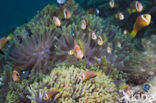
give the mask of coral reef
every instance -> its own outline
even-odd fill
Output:
[[[10,65],[4,65],[3,67],[4,71],[2,72],[0,72],[0,101],[1,103],[5,103],[6,101],[7,94],[9,90],[9,84],[8,83],[11,79],[11,70],[12,70]]]
[[[27,87],[34,82],[38,82],[42,80],[42,79],[45,75],[44,74],[40,72],[41,73],[39,73],[35,75],[30,75],[31,78],[23,80],[24,81],[18,82],[11,81],[7,84],[10,86],[7,86],[9,89],[6,96],[5,95],[6,101],[8,103],[16,103],[14,102],[19,103],[28,103],[32,102],[25,96],[29,95],[29,93]]]
[[[49,67],[52,63],[54,59],[55,52],[54,51],[54,41],[55,32],[51,29],[45,27],[41,27],[43,28],[36,29],[36,33],[34,34],[30,37],[26,37],[24,38],[22,43],[16,43],[15,47],[12,51],[11,55],[11,59],[14,66],[14,68],[23,69],[33,69],[34,71],[34,73],[39,72],[41,69],[44,73],[48,71],[48,65]]]
[[[85,61],[89,64],[93,64],[97,63],[100,58],[105,56],[110,63],[116,68],[121,70],[134,68],[135,66],[136,58],[138,58],[132,55],[134,55],[133,51],[134,53],[133,45],[127,35],[123,35],[123,34],[119,28],[113,25],[108,25],[107,20],[104,21],[103,19],[93,15],[86,14],[84,10],[80,9],[79,5],[72,0],[69,0],[63,7],[67,8],[71,11],[72,17],[68,20],[63,20],[61,17],[61,10],[57,7],[54,5],[49,5],[46,7],[40,12],[27,24],[22,26],[15,31],[14,34],[22,36],[22,38],[28,38],[23,35],[27,35],[27,31],[25,29],[26,27],[30,28],[32,35],[34,35],[41,31],[42,32],[44,28],[49,29],[51,30],[49,32],[56,30],[56,34],[54,38],[56,39],[57,38],[58,39],[58,43],[56,43],[57,55],[57,63],[64,61],[74,61],[71,63],[76,63],[77,59],[72,56],[69,56],[68,53],[70,50],[74,48],[73,41],[76,40],[80,40],[84,46],[84,50],[85,52],[84,57]],[[104,38],[104,42],[105,40],[107,42],[102,46],[98,45],[96,40],[91,40],[91,36],[93,32],[94,32],[97,39],[101,34]],[[53,16],[58,16],[60,19],[62,23],[61,29],[54,26],[53,19],[52,21]],[[81,27],[81,20],[85,20],[87,24],[86,25],[86,30],[83,30],[79,27]],[[107,50],[110,46],[111,52],[112,53],[107,53]],[[75,37],[73,39],[72,34],[75,33]],[[33,67],[31,66],[28,64],[29,67]],[[117,45],[121,45],[121,47],[119,46]],[[32,38],[34,37],[29,37]]]
[[[90,78],[90,79],[86,81],[82,81],[81,79],[81,75],[86,71],[88,71],[87,69],[83,68],[77,68],[73,66],[68,67],[62,66],[54,69],[53,70],[50,75],[45,77],[41,82],[35,82],[31,85],[28,88],[31,95],[28,96],[32,103],[37,103],[52,102],[75,103],[82,102],[86,102],[90,103],[90,102],[94,103],[99,102],[106,102],[113,103],[117,102],[118,98],[118,97],[115,86],[110,78],[103,73],[94,78]],[[44,100],[45,93],[50,90],[62,88],[63,86],[63,90],[58,93],[53,97],[46,100]]]
[[[140,86],[138,90],[142,90],[142,85],[145,83],[150,83],[153,85],[149,93],[155,94],[155,79],[151,79],[156,75],[156,58],[155,44],[156,40],[155,31],[155,5],[146,1],[141,1],[145,8],[142,13],[150,13],[152,16],[152,22],[150,26],[140,31],[137,38],[133,39],[128,37],[129,31],[131,31],[134,23],[139,13],[130,14],[124,9],[130,6],[131,1],[123,0],[115,0],[115,8],[110,8],[109,1],[105,0],[96,1],[94,0],[85,0],[80,3],[87,5],[83,10],[74,0],[68,0],[64,5],[48,5],[40,11],[37,14],[30,22],[23,24],[10,34],[14,36],[3,49],[4,55],[0,55],[0,102],[13,103],[54,103],[105,103],[103,102],[112,103],[118,102],[119,98],[122,99],[124,95],[130,98],[134,94],[130,95],[128,93],[131,88],[126,88],[127,90],[119,91],[122,84],[130,86]],[[143,52],[137,51],[135,45],[135,41],[142,43],[145,51]],[[13,81],[12,75],[14,70],[19,70],[19,81]],[[99,15],[91,14],[84,9],[93,8],[100,11]],[[115,19],[115,14],[121,11],[124,15],[124,20]],[[69,13],[70,15],[68,19],[64,17]],[[122,96],[119,96],[120,92],[123,92]],[[21,73],[28,71],[25,75]],[[154,35],[148,38],[146,37],[150,35]],[[124,33],[125,29],[128,33]]]

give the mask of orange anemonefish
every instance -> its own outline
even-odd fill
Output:
[[[111,53],[111,48],[110,44],[108,44],[107,51],[107,53]]]
[[[118,6],[115,4],[115,0],[110,0],[109,3],[110,8],[116,8]]]
[[[58,17],[54,16],[53,17],[53,21],[56,26],[59,27],[61,26],[61,22]]]
[[[94,31],[91,31],[90,33],[93,40],[96,40],[97,38],[97,37]]]
[[[61,87],[60,89],[54,90],[50,90],[46,92],[43,98],[44,100],[48,100],[54,96],[58,93],[63,90]]]
[[[96,41],[97,37],[94,31],[92,31],[89,27],[88,30],[91,35],[91,37],[94,41],[95,39]]]
[[[90,71],[85,71],[87,72],[82,73],[81,78],[83,81],[88,80],[88,79],[96,77],[98,75],[94,72]]]
[[[87,10],[88,14],[92,14],[99,15],[100,12],[98,8],[91,8]]]
[[[84,30],[86,29],[87,23],[85,19],[81,21],[81,29]]]
[[[132,31],[130,35],[131,38],[134,38],[139,31],[143,28],[149,25],[151,20],[151,15],[149,14],[143,14],[139,16],[138,16],[135,23]]]
[[[84,56],[84,54],[80,46],[76,41],[75,39],[74,42],[74,53],[77,59],[82,59]]]
[[[133,3],[131,4],[129,10],[128,8],[128,12],[129,14],[137,12],[138,13],[139,13],[143,10],[143,6],[141,2],[134,0],[136,1],[131,2]]]
[[[61,14],[64,19],[70,19],[71,15],[71,12],[66,8],[61,7]]]
[[[14,70],[12,73],[12,77],[13,81],[17,82],[20,81],[20,75],[18,70]]]
[[[99,46],[100,44],[100,46],[104,44],[106,41],[104,38],[103,34],[100,34],[98,37],[97,42]]]
[[[118,18],[120,20],[124,20],[124,14],[121,12],[117,12],[119,13],[115,14],[115,18]]]

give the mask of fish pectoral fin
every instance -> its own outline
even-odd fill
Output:
[[[134,9],[133,8],[132,13],[135,13],[137,11]]]
[[[13,38],[13,34],[12,33],[8,35],[7,39],[9,40]]]
[[[127,11],[129,14],[130,15],[131,15],[131,11],[129,7],[127,10]]]

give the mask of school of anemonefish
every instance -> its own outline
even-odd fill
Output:
[[[151,15],[149,14],[140,14],[142,15],[138,16],[134,24],[132,32],[130,33],[130,37],[133,38],[136,36],[139,31],[145,27],[149,26],[149,25],[151,21]],[[133,13],[139,13],[143,11],[143,7],[142,3],[136,0],[135,0],[130,4],[130,8],[128,9],[127,10],[130,15]],[[115,18],[118,18],[120,20],[124,20],[125,18],[123,13],[121,12],[117,12],[119,13],[115,14]],[[110,0],[109,4],[111,8],[114,8],[114,5],[116,5],[114,0]],[[126,30],[125,29],[123,33],[125,34],[128,34],[128,31]]]
[[[130,33],[130,37],[133,38],[135,37],[140,30],[149,25],[150,25],[151,19],[151,15],[149,14],[140,14],[142,15],[138,16],[134,24],[132,32]],[[82,18],[80,26],[82,30],[88,30],[90,34],[92,39],[96,41],[99,46],[103,45],[106,41],[106,40],[103,35],[104,34],[101,34],[97,37],[96,33],[92,30],[89,28],[87,28],[88,22],[87,18],[83,19]],[[70,19],[72,15],[72,14],[69,9],[62,7],[64,6],[60,6],[60,16],[53,16],[53,22],[56,27],[61,27],[61,19]],[[74,41],[74,48],[68,52],[68,55],[73,55],[78,59],[82,59],[84,56],[84,51],[79,42],[75,40]],[[138,13],[142,12],[143,8],[143,6],[141,2],[135,0],[130,4],[130,8],[128,9],[128,13],[130,14],[134,13]],[[4,55],[3,51],[2,50],[10,39],[12,38],[12,35],[9,35],[9,36],[5,38],[1,38],[0,41],[0,53]],[[20,76],[19,71],[15,70],[14,70],[12,74],[12,78],[14,81],[18,81],[20,80]],[[97,76],[96,75],[96,74],[91,72],[87,72],[83,74],[83,79],[86,79]],[[93,8],[88,9],[88,14],[94,14],[98,15],[100,11],[96,8],[95,7]],[[119,12],[114,16],[120,20],[124,20],[125,18],[123,13],[121,12]],[[110,8],[114,8],[117,7],[115,0],[110,0],[109,3]],[[61,5],[63,5],[66,1],[67,0],[60,1],[62,0],[57,0],[57,2]],[[111,49],[112,49],[110,45],[108,45],[107,48],[107,53],[111,53]],[[117,42],[117,46],[120,48],[121,47],[121,43],[119,42]],[[128,34],[128,31],[126,30],[124,30],[124,34]],[[73,31],[72,34],[73,38],[75,35],[75,34]]]
[[[138,13],[139,13],[143,10],[143,6],[141,2],[134,0],[131,4],[129,9],[127,10],[129,14],[137,12]]]

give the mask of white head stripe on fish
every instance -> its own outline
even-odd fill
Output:
[[[12,71],[16,73],[19,75],[19,74],[16,70]]]
[[[101,36],[100,35],[99,38],[102,42],[103,40]]]
[[[138,1],[136,1],[136,10],[139,11],[138,8]]]
[[[147,19],[143,16],[145,15],[141,15],[141,18],[147,23],[148,23]]]
[[[85,80],[85,74],[83,72],[82,77],[82,79]]]
[[[66,18],[66,9],[64,9],[64,18]]]
[[[45,97],[47,99],[49,99],[49,97],[46,92]]]

